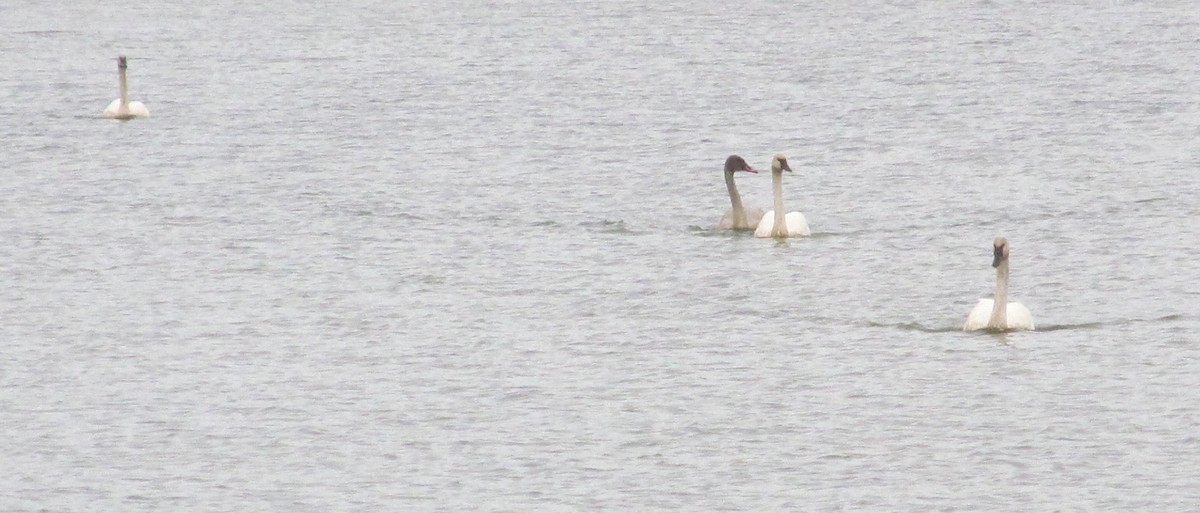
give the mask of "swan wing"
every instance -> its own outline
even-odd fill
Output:
[[[774,210],[772,210],[764,213],[760,220],[754,233],[755,237],[764,238],[770,238],[774,225]]]
[[[129,112],[131,116],[141,118],[149,117],[150,115],[149,111],[143,103],[138,101],[131,101],[129,105]]]
[[[728,209],[724,214],[719,221],[718,228],[724,230],[728,230],[733,229],[734,223],[733,214],[732,209]]]
[[[1016,330],[1034,330],[1035,328],[1030,310],[1022,304],[1017,302],[1008,302],[1006,310],[1007,329]]]
[[[963,331],[973,331],[982,329],[986,329],[991,316],[991,312],[994,301],[993,299],[980,299],[976,305],[969,314],[963,327]]]
[[[104,115],[111,118],[116,116],[121,106],[121,102],[119,98],[113,100],[104,110]]]
[[[789,237],[810,235],[810,230],[806,220],[802,214],[798,212],[790,212],[785,217],[785,221]],[[774,228],[774,210],[764,213],[755,231],[755,237],[768,238],[772,236],[772,232]]]
[[[799,212],[789,212],[785,217],[789,236],[807,236],[811,234],[807,221],[803,214]]]

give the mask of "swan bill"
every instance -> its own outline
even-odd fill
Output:
[[[786,156],[778,154],[773,157],[772,162],[772,172],[779,172],[783,171],[794,172],[788,163]]]
[[[994,240],[992,268],[998,268],[1002,262],[1008,258],[1008,244],[1006,239],[1001,236]]]
[[[758,174],[758,172],[741,157],[735,154],[728,157],[725,163],[725,172],[729,173],[741,171]]]

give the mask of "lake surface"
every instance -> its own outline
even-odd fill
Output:
[[[1193,2],[864,1],[851,6],[705,2],[349,2],[334,7],[298,1],[121,4],[17,1],[0,6],[0,137],[0,455],[0,511],[115,511],[1195,511],[1200,501],[1200,12]],[[807,215],[814,236],[780,242],[714,230],[729,201],[720,172],[726,155],[737,152],[761,170],[781,151],[796,170],[784,180],[786,205]],[[1030,307],[1039,331],[1001,335],[959,331],[975,301],[992,293],[991,243],[999,235],[1011,241],[1012,298]],[[99,118],[117,92],[114,57],[128,54],[131,97],[148,105],[152,118],[123,123]],[[737,176],[747,205],[769,207],[770,176]]]

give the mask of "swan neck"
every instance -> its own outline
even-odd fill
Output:
[[[787,236],[787,229],[783,202],[782,181],[782,170],[777,171],[773,171],[772,176],[774,200],[774,223],[772,231],[772,236]]]
[[[735,228],[745,228],[748,224],[744,208],[738,191],[735,183],[734,172],[730,171],[725,171],[725,179],[732,206],[733,220]]]
[[[127,84],[126,71],[124,68],[119,68],[119,96],[121,104],[120,107],[121,110],[128,110],[128,88]]]
[[[996,286],[992,314],[989,323],[989,327],[997,329],[1007,329],[1007,324],[1006,314],[1007,312],[1007,298],[1009,275],[1009,265],[1007,260],[1003,260],[996,269]]]

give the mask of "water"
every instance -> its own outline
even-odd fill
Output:
[[[696,3],[357,2],[333,8],[306,2],[107,5],[20,3],[0,7],[2,123],[0,202],[0,399],[1,509],[8,511],[1193,511],[1200,502],[1198,299],[1200,216],[1200,17],[1191,2],[953,2],[919,7],[873,0],[852,6]],[[785,178],[787,203],[807,215],[814,237],[778,242],[712,230],[728,203],[719,171],[726,154],[739,153],[760,169],[784,151],[797,172]],[[992,292],[991,240],[1000,234],[1012,241],[1012,298],[1030,306],[1040,331],[1003,336],[957,331],[975,300]],[[116,93],[113,57],[128,54],[132,98],[146,103],[153,117],[126,123],[98,119]],[[739,185],[749,206],[769,206],[769,176],[741,175]]]

